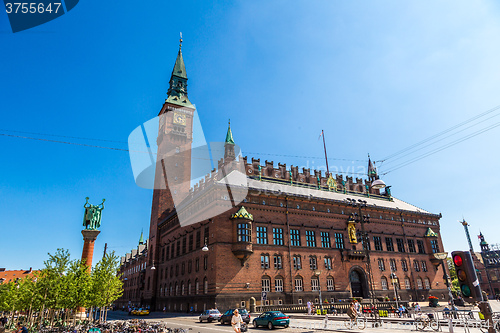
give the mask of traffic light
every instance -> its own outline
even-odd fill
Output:
[[[481,290],[471,255],[469,251],[452,251],[452,258],[455,268],[458,279],[460,290],[462,294],[464,299],[471,301],[482,301],[482,295]]]

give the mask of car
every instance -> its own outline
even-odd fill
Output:
[[[202,322],[205,320],[208,322],[217,321],[220,319],[221,315],[221,314],[218,309],[208,309],[210,310],[205,310],[199,317],[199,321]]]
[[[231,324],[231,320],[235,309],[234,308],[228,310],[221,315],[220,320],[219,320],[221,324],[225,324],[226,323]],[[244,308],[238,310],[244,322],[248,324],[250,323],[250,315],[246,309]]]
[[[259,316],[253,320],[253,325],[256,329],[260,326],[266,326],[270,329],[272,329],[276,326],[283,326],[286,328],[290,325],[290,320],[288,316],[279,311],[268,311],[263,313]]]
[[[131,314],[134,315],[140,315],[138,316],[145,315],[149,315],[150,313],[151,312],[147,309],[138,308],[140,309],[135,309],[131,311]]]

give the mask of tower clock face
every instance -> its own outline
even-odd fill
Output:
[[[173,123],[178,125],[182,125],[185,126],[186,124],[186,115],[177,113],[174,113],[173,118]]]

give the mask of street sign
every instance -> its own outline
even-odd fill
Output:
[[[265,292],[263,291],[261,295],[262,300],[267,300],[267,292]]]

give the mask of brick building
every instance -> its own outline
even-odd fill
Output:
[[[7,283],[14,281],[20,280],[38,271],[34,271],[30,266],[30,270],[7,270],[4,268],[0,268],[0,284]]]
[[[123,294],[121,298],[114,303],[119,308],[127,308],[128,306],[137,307],[144,303],[145,274],[147,267],[147,241],[144,240],[142,231],[137,248],[126,254],[125,256],[121,257],[120,272],[123,282]]]
[[[500,250],[495,246],[491,247],[486,241],[482,233],[478,236],[480,243],[481,251],[480,253],[476,252],[474,258],[474,263],[480,284],[482,290],[486,292],[490,298],[500,294]]]
[[[439,222],[441,215],[431,213],[393,197],[388,186],[381,194],[377,171],[369,160],[367,179],[329,175],[317,170],[303,169],[269,161],[238,156],[231,128],[227,132],[224,147],[224,157],[218,161],[218,166],[193,187],[187,182],[180,182],[168,172],[179,169],[179,178],[188,177],[191,166],[190,153],[195,109],[187,97],[187,77],[182,54],[179,48],[166,100],[160,112],[160,124],[158,140],[158,157],[174,149],[175,153],[157,165],[148,245],[147,268],[144,272],[144,290],[142,303],[154,309],[166,308],[171,311],[201,310],[214,307],[224,309],[235,306],[252,307],[261,304],[299,304],[314,300],[331,301],[353,297],[393,299],[395,286],[402,300],[424,301],[430,294],[446,300],[447,294],[441,263],[433,255],[443,251]],[[228,186],[228,181],[236,171],[246,174],[244,186]],[[267,300],[261,300],[262,292],[266,292]],[[184,223],[187,216],[193,223]]]

